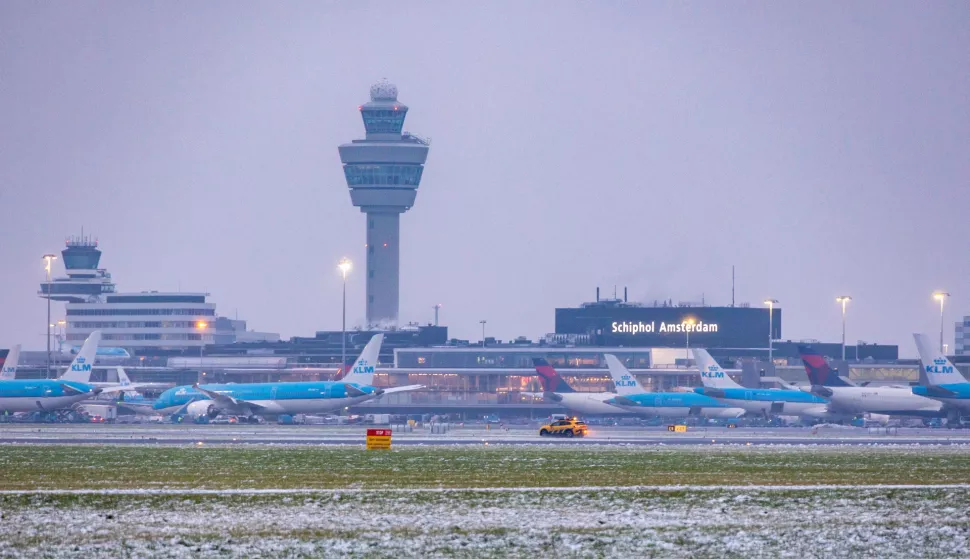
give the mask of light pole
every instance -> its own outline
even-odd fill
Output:
[[[689,365],[690,358],[689,343],[689,335],[695,322],[694,318],[687,318],[682,322],[685,328],[686,338],[686,356],[688,367]]]
[[[944,347],[943,339],[944,333],[944,305],[946,297],[951,295],[947,292],[941,291],[937,291],[933,293],[933,299],[939,300],[940,304],[940,316],[941,320],[940,333],[940,351],[945,354]]]
[[[847,295],[836,297],[837,302],[841,303],[842,309],[842,360],[844,361],[846,358],[845,354],[846,350],[846,304],[853,299]],[[858,361],[858,352],[856,358]]]
[[[769,306],[769,363],[773,364],[773,306],[778,304],[778,300],[772,299],[766,299],[763,303]]]
[[[51,269],[52,261],[57,259],[55,254],[46,254],[42,257],[45,262],[46,277],[47,285],[47,322],[48,326],[47,331],[47,357],[46,374],[45,378],[51,378],[51,331],[52,327],[51,320]]]
[[[342,333],[341,344],[342,350],[340,367],[341,369],[346,366],[346,285],[347,275],[352,267],[352,263],[348,258],[344,257],[338,262],[338,269],[342,272],[343,286],[342,311]]]
[[[196,327],[200,332],[200,359],[199,376],[198,380],[201,384],[202,378],[200,378],[204,375],[203,368],[204,337],[208,325],[206,321],[201,320],[196,322]]]
[[[482,346],[484,349],[486,345],[485,340],[485,326],[487,322],[486,320],[481,320],[479,321],[482,326]]]
[[[439,313],[439,309],[443,306],[440,303],[433,306],[434,312],[434,326],[438,327],[439,323],[438,317]]]

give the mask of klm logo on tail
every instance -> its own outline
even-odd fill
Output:
[[[637,382],[630,374],[625,374],[620,377],[620,380],[615,382],[616,387],[637,387]]]
[[[75,363],[71,365],[71,370],[77,372],[90,372],[92,369],[92,365],[86,362],[86,359],[83,357],[78,357]]]
[[[375,366],[371,365],[365,360],[360,360],[358,365],[352,369],[352,374],[373,374],[375,371]]]
[[[933,360],[933,365],[925,365],[925,372],[931,374],[954,374],[955,371],[953,366],[947,365],[947,360],[942,358],[937,358]]]
[[[701,375],[703,378],[716,379],[721,379],[725,378],[725,374],[719,367],[711,365],[713,366],[709,366],[707,371],[701,371]]]

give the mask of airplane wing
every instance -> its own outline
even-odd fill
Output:
[[[408,386],[393,387],[384,389],[382,395],[387,394],[412,391],[419,390],[426,387],[423,385],[406,385]]]
[[[116,406],[132,411],[139,415],[157,415],[160,413],[150,404],[137,404],[122,402],[117,402]]]
[[[202,388],[197,383],[192,386],[201,393],[208,397],[221,407],[229,411],[247,410],[251,413],[255,413],[262,410],[264,407],[247,401],[235,398],[216,392]]]
[[[139,383],[137,384],[121,385],[106,387],[102,387],[102,393],[111,394],[121,392],[135,392],[137,388],[151,388],[156,387],[157,383]]]

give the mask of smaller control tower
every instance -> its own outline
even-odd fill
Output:
[[[111,278],[111,274],[99,266],[101,254],[96,240],[82,234],[81,236],[71,237],[66,240],[66,247],[61,253],[67,277],[53,278],[51,284],[42,281],[38,295],[43,298],[50,296],[51,300],[71,303],[92,302],[101,301],[103,296],[115,292],[115,285]]]
[[[398,88],[385,80],[370,87],[370,102],[359,107],[366,131],[366,138],[341,145],[338,149],[353,204],[366,214],[366,298],[366,326],[396,325],[398,319],[399,293],[400,215],[413,207],[429,148],[429,141],[402,131],[408,107],[397,100]]]

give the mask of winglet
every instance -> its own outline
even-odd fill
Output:
[[[921,362],[929,386],[937,386],[957,384],[967,384],[967,380],[945,355],[935,347],[929,337],[923,334],[915,333],[914,337]]]
[[[634,375],[612,354],[604,354],[606,359],[609,371],[616,389],[616,393],[621,396],[645,392]]]
[[[727,374],[710,354],[704,349],[693,348],[692,351],[704,386],[710,388],[717,388],[721,389],[734,388],[743,388],[739,384],[732,379]]]
[[[379,333],[373,336],[364,347],[360,355],[354,363],[351,371],[341,380],[345,383],[351,383],[363,386],[372,386],[374,373],[378,362],[379,354],[384,335]]]
[[[75,358],[65,372],[60,378],[61,380],[85,383],[89,383],[92,369],[95,360],[97,349],[101,339],[101,332],[97,330],[91,333],[85,341]]]

